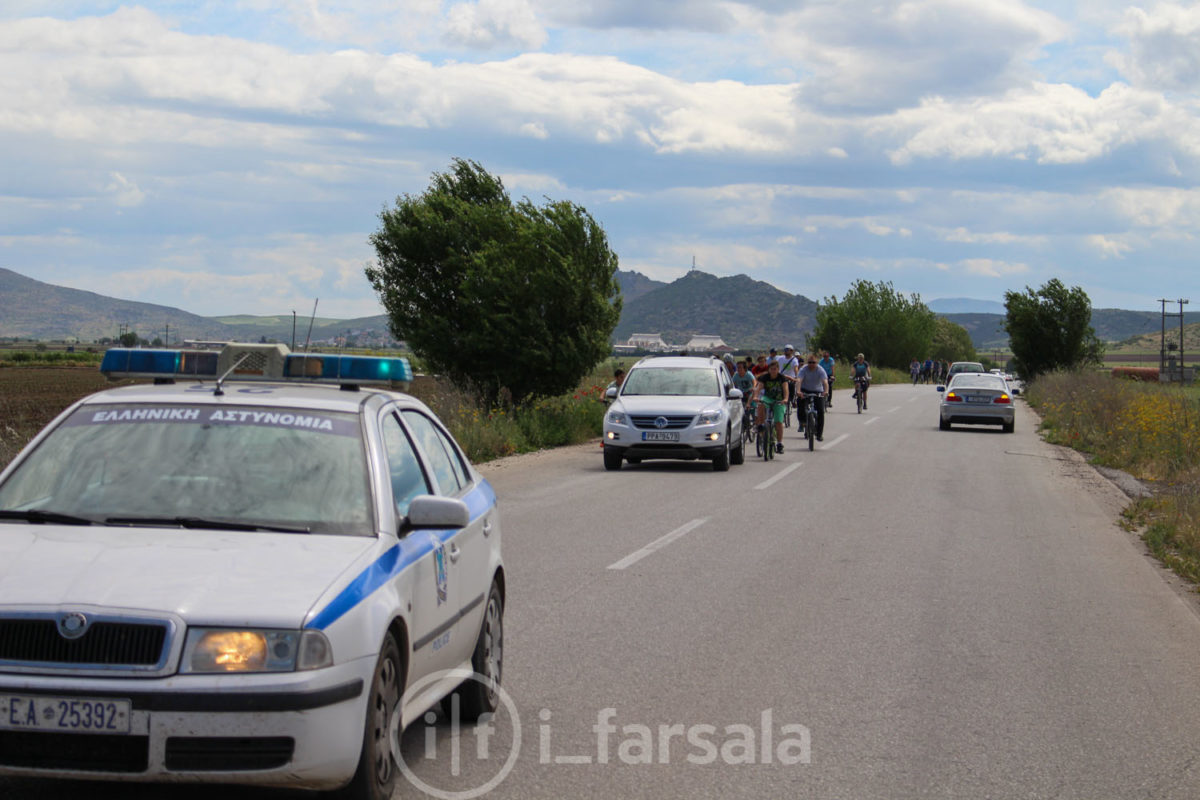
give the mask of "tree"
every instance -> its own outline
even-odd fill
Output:
[[[970,335],[966,328],[942,317],[937,317],[935,321],[935,328],[931,348],[931,354],[933,358],[952,362],[957,361],[977,361],[977,354]]]
[[[929,353],[936,325],[936,317],[915,293],[907,298],[895,290],[890,282],[874,283],[858,279],[839,302],[836,296],[826,298],[816,312],[816,325],[808,338],[810,349],[827,349],[845,358],[851,358],[859,352],[864,353],[870,362],[877,365],[906,369],[912,357],[923,357]]]
[[[139,338],[137,334],[133,332],[124,332],[118,338],[118,342],[122,345],[120,346],[128,348],[135,347],[139,342]]]
[[[404,195],[380,214],[381,227],[370,237],[378,258],[365,272],[387,312],[392,335],[408,344],[430,369],[442,373],[461,388],[474,392],[486,405],[496,405],[506,391],[514,402],[568,391],[610,352],[610,336],[621,312],[620,288],[616,278],[618,259],[608,245],[604,230],[582,207],[562,200],[537,207],[526,198],[514,205],[500,180],[475,162],[455,158],[448,173],[434,173],[429,187],[419,196]]]
[[[1006,317],[1004,326],[1010,337],[1010,347],[1022,377],[1029,379],[1057,369],[1071,369],[1101,361],[1104,348],[1091,326],[1091,304],[1088,295],[1079,287],[1067,288],[1055,277],[1036,291],[1027,286],[1024,293],[1005,292]]]

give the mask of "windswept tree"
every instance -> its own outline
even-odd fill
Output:
[[[406,342],[427,366],[493,406],[507,393],[514,402],[568,391],[610,352],[610,337],[621,311],[616,255],[609,247],[604,230],[582,207],[566,201],[548,201],[540,208],[525,198],[514,204],[500,180],[475,162],[455,158],[448,173],[434,173],[429,187],[420,196],[404,195],[380,214],[380,227],[370,238],[378,260],[365,271],[389,316],[392,334]]]
[[[1103,355],[1104,347],[1091,326],[1091,304],[1088,296],[1081,287],[1067,288],[1056,278],[1049,281],[1036,291],[1029,287],[1022,293],[1010,291],[1005,293],[1006,318],[1004,326],[1010,337],[1010,347],[1022,377],[1030,379],[1057,369],[1073,369],[1092,363],[1099,363]]]
[[[825,299],[816,312],[816,324],[809,336],[809,347],[827,349],[844,358],[851,358],[860,351],[875,365],[906,369],[912,357],[925,357],[929,352],[936,326],[936,317],[915,293],[907,297],[896,291],[890,282],[874,283],[858,279],[840,300],[834,296]]]
[[[936,317],[935,328],[931,349],[931,354],[933,358],[952,362],[957,361],[975,361],[978,356],[969,332],[966,328],[942,317]]]

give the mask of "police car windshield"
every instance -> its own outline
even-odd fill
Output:
[[[712,368],[677,367],[643,367],[631,370],[622,387],[622,396],[643,395],[714,396],[720,395],[716,374]]]
[[[353,414],[273,408],[175,404],[153,405],[113,405],[84,405],[50,433],[0,487],[0,509],[19,511],[39,509],[103,522],[111,518],[186,519],[213,520],[221,530],[273,528],[333,534],[371,535],[374,527],[364,449],[357,417]]]

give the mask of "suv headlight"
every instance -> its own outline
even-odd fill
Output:
[[[612,424],[627,425],[627,414],[623,411],[617,410],[610,410],[607,416],[607,421]]]
[[[304,671],[330,666],[333,662],[330,644],[322,632],[311,630],[223,629],[208,628],[193,628],[188,631],[180,671],[184,673],[250,673]]]
[[[697,420],[697,425],[712,425],[720,423],[723,419],[724,413],[722,409],[716,410],[708,410],[701,412]]]

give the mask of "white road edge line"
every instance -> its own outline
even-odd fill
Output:
[[[872,417],[872,418],[868,420],[865,424],[865,425],[869,425],[879,421],[882,418],[876,417]]]
[[[823,450],[827,450],[831,449],[838,444],[843,441],[849,438],[850,434],[842,434],[831,442],[823,445],[820,449]]]
[[[709,518],[700,518],[691,521],[655,540],[644,547],[632,553],[607,567],[611,570],[622,570],[628,567],[706,523]]]
[[[754,487],[757,490],[763,490],[768,488],[788,475],[801,466],[803,462],[796,462],[783,469],[772,477]]]

